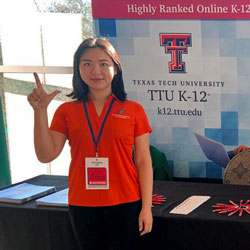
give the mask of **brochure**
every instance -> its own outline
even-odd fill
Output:
[[[52,193],[56,191],[56,187],[54,186],[40,186],[27,183],[22,183],[14,186],[8,187],[2,190],[0,190],[0,202],[16,203],[20,204],[43,196]]]
[[[67,207],[68,205],[68,188],[46,196],[36,200],[36,204],[38,205],[47,206],[58,206]]]

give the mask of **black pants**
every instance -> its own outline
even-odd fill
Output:
[[[80,246],[81,250],[139,250],[139,231],[138,220],[141,207],[141,201],[136,202],[128,203],[105,207],[89,207],[69,206],[70,217],[74,232]]]

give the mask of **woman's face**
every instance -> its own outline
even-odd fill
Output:
[[[106,92],[108,91],[112,92],[111,87],[111,83],[113,79],[117,72],[116,68],[113,61],[109,55],[105,53],[102,49],[98,48],[90,48],[85,51],[81,56],[79,65],[79,69],[82,80],[88,85],[90,93],[94,91],[102,91]]]

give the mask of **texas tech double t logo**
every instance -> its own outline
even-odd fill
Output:
[[[165,33],[160,33],[160,46],[164,46],[165,48],[165,53],[167,54],[171,54],[171,62],[169,62],[169,72],[172,73],[186,73],[185,62],[182,61],[182,54],[187,54],[188,48],[192,45],[191,42],[191,34],[185,34]]]

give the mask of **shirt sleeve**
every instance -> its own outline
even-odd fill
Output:
[[[136,116],[135,133],[135,137],[137,137],[144,134],[153,132],[152,131],[152,129],[150,125],[146,114],[143,108],[140,104],[137,104],[136,111]]]
[[[50,126],[50,130],[52,130],[65,134],[68,138],[68,131],[67,126],[66,113],[65,106],[66,105],[62,104],[57,109],[54,115]]]

